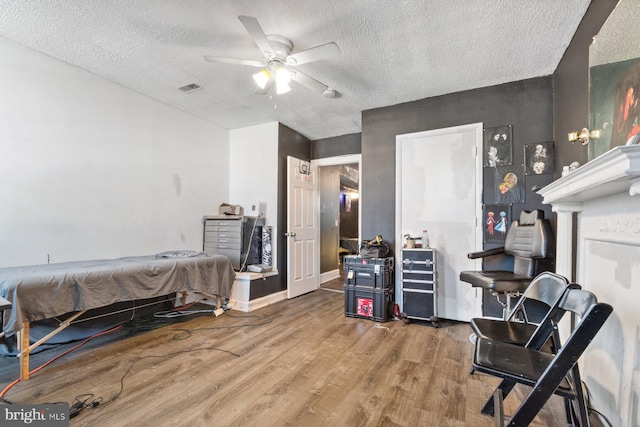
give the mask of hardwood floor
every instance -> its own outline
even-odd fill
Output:
[[[494,419],[480,414],[480,409],[498,383],[497,379],[481,374],[470,374],[472,346],[468,339],[470,330],[467,324],[441,320],[441,327],[395,321],[378,324],[368,320],[344,317],[343,293],[320,290],[249,313],[231,311],[219,317],[201,316],[134,336],[101,337],[34,374],[29,381],[17,383],[5,396],[17,403],[73,402],[76,396],[90,393],[104,401],[102,405],[85,409],[70,422],[72,426],[202,426],[206,425],[237,426],[492,426]],[[562,401],[554,396],[535,421],[534,426],[565,426]],[[4,358],[0,378],[2,389],[17,376],[17,360]],[[505,412],[514,411],[523,390],[519,389],[505,400]],[[48,359],[61,350],[51,350],[35,356],[34,361]],[[242,317],[258,314],[265,317]]]
[[[320,285],[320,288],[326,290],[331,290],[340,292],[344,292],[344,273],[341,269],[341,274],[338,278],[325,282]]]

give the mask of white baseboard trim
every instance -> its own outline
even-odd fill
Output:
[[[336,269],[323,273],[320,274],[320,284],[333,280],[340,277],[340,269]]]
[[[286,290],[274,293],[257,299],[248,301],[240,301],[231,299],[229,302],[229,306],[234,309],[245,312],[249,312],[275,303],[287,299],[287,291]]]

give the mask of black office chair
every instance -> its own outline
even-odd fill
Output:
[[[474,287],[478,287],[489,291],[495,296],[503,308],[503,319],[507,319],[511,311],[511,298],[520,296],[526,289],[533,278],[544,271],[552,271],[555,246],[555,239],[549,221],[544,218],[544,212],[540,210],[531,212],[525,211],[521,212],[519,221],[514,221],[508,229],[504,246],[468,254],[468,258],[473,259],[495,257],[500,257],[513,262],[512,270],[498,270],[464,271],[460,273],[460,280],[469,283]],[[504,303],[499,297],[504,297]]]
[[[475,370],[495,376],[503,379],[483,408],[482,413],[496,416],[496,425],[504,426],[504,415],[502,411],[502,401],[517,383],[529,386],[531,390],[510,418],[507,425],[513,427],[528,426],[551,396],[555,394],[563,397],[567,403],[567,422],[584,427],[589,425],[586,402],[577,365],[578,360],[601,328],[613,310],[610,305],[598,302],[592,293],[579,289],[569,289],[558,306],[563,310],[572,313],[580,320],[573,328],[571,334],[555,354],[500,341],[479,337],[476,342],[473,364]]]

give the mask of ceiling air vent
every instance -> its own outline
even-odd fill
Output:
[[[179,89],[185,93],[190,93],[202,87],[194,83],[192,83],[179,88]]]

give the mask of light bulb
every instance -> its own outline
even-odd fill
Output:
[[[283,94],[288,92],[291,90],[288,83],[291,79],[291,75],[289,71],[282,67],[278,67],[275,72],[276,88],[276,94]]]
[[[271,75],[268,70],[264,69],[263,70],[253,75],[253,78],[257,85],[262,89],[264,89],[270,80],[271,79]]]
[[[289,85],[285,83],[277,83],[276,93],[279,95],[282,94],[289,92],[291,89]]]
[[[282,67],[278,67],[275,72],[276,80],[277,84],[287,84],[289,83],[291,79],[291,75],[289,71]]]

